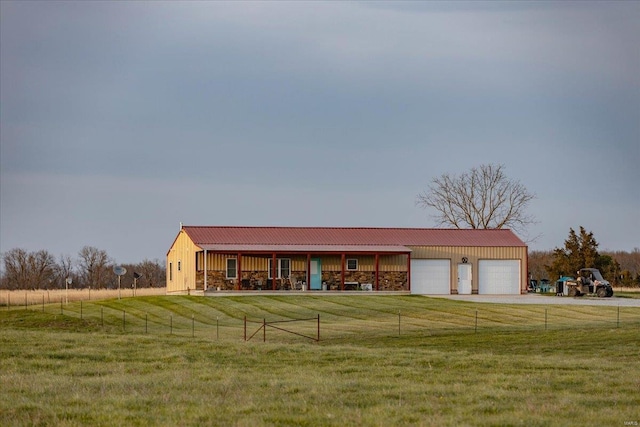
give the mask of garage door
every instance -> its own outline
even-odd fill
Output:
[[[480,260],[478,270],[479,274],[478,281],[478,294],[520,294],[520,260]]]
[[[411,294],[437,295],[450,294],[450,260],[446,259],[411,259]]]

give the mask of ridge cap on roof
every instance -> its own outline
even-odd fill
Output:
[[[183,228],[202,228],[235,229],[322,229],[343,230],[347,230],[351,229],[356,230],[423,230],[446,231],[462,231],[466,232],[473,231],[483,232],[488,231],[512,231],[511,229],[505,228],[449,228],[427,227],[383,227],[379,226],[375,227],[369,226],[362,227],[354,226],[351,227],[347,226],[257,226],[253,225],[247,226],[219,225],[183,225]]]

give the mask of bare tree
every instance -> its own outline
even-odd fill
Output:
[[[28,280],[27,263],[28,254],[26,250],[18,248],[14,248],[3,254],[3,258],[6,284],[9,289],[23,289],[27,287]]]
[[[46,250],[39,250],[39,251],[31,253],[29,258],[31,270],[31,279],[30,288],[34,289],[49,286],[55,279],[55,275],[56,265],[55,258],[51,253]]]
[[[165,278],[166,272],[165,268],[164,263],[157,259],[153,261],[146,259],[138,265],[137,268],[139,273],[143,275],[143,279],[147,286],[152,287],[165,286]]]
[[[508,178],[504,173],[504,166],[489,164],[474,168],[460,176],[445,174],[432,180],[428,190],[418,195],[416,201],[417,206],[427,209],[432,209],[436,211],[434,218],[439,226],[452,226],[456,228],[493,229],[509,228],[521,236],[527,236],[526,228],[535,223],[535,219],[526,213],[529,202],[535,198],[535,194],[530,193],[519,181]]]
[[[60,255],[56,271],[56,283],[57,287],[64,287],[64,283],[67,278],[75,279],[73,269],[73,261],[70,255]]]
[[[528,267],[531,278],[536,279],[555,279],[555,277],[550,277],[547,268],[552,264],[554,257],[554,252],[549,250],[545,251],[533,250],[535,251],[529,251],[528,256]]]
[[[5,268],[5,277],[8,287],[12,289],[28,289],[39,288],[47,285],[54,280],[56,267],[55,258],[48,251],[44,250],[29,252],[23,249],[15,248],[3,254],[3,260]]]
[[[106,251],[90,246],[85,246],[80,251],[78,255],[78,261],[79,273],[83,281],[84,285],[96,287],[105,286],[108,275],[110,266],[113,262],[109,257]]]
[[[166,270],[163,262],[157,259],[153,260],[146,259],[140,263],[134,264],[122,264],[127,270],[126,274],[122,277],[122,282],[129,286],[129,284],[133,284],[135,272],[141,276],[138,279],[136,285],[139,288],[154,287],[160,287],[165,286],[165,282]]]

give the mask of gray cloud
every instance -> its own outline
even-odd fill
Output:
[[[120,258],[162,257],[169,243],[163,230],[180,221],[209,224],[350,225],[431,226],[428,216],[413,206],[414,195],[425,188],[430,178],[445,172],[461,172],[482,162],[505,163],[507,172],[540,195],[533,209],[539,217],[542,249],[562,244],[570,225],[591,228],[605,247],[631,249],[640,242],[637,228],[629,222],[639,209],[640,85],[640,4],[631,2],[399,2],[350,3],[174,2],[2,2],[1,48],[1,251],[20,245],[75,253],[83,244],[110,245]],[[113,231],[134,225],[140,241],[155,243],[139,250],[112,242]],[[594,197],[609,210],[606,218],[591,211],[559,213],[556,207],[564,203],[593,204]],[[126,210],[114,188],[127,190]],[[64,229],[76,229],[75,237],[61,237]],[[281,206],[301,206],[297,214]]]

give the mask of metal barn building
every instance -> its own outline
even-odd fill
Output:
[[[518,294],[526,292],[527,276],[527,246],[510,230],[498,229],[333,228],[329,227],[246,227],[224,226],[182,226],[167,254],[167,292],[212,291],[236,291],[282,290],[329,291],[361,290],[366,291],[409,291],[413,294],[437,295],[448,294]]]

